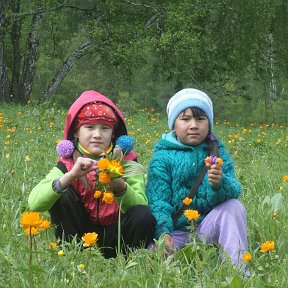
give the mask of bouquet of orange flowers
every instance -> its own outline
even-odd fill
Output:
[[[115,178],[122,177],[124,174],[124,169],[122,165],[120,160],[118,160],[110,159],[106,157],[107,158],[101,158],[98,162],[97,164],[98,168],[97,172],[95,176],[97,182],[96,186],[96,190],[94,194],[94,198],[98,198],[102,197],[102,201],[106,202],[108,204],[112,204],[114,201],[114,197],[113,193],[109,188],[109,183],[110,185],[112,179]]]

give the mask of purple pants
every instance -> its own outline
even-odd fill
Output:
[[[222,249],[230,256],[233,264],[239,264],[243,263],[241,257],[244,252],[247,251],[247,235],[246,212],[242,204],[237,199],[230,199],[218,205],[205,217],[197,228],[197,234],[199,234],[200,239],[206,243],[216,243],[220,244]],[[171,234],[174,241],[174,249],[178,250],[184,247],[189,240],[189,236],[188,232],[177,230],[173,230]]]

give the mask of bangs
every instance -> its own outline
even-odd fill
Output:
[[[184,110],[184,111],[180,114],[185,115],[185,113],[187,110],[191,110],[192,113],[194,118],[199,119],[200,117],[204,117],[203,116],[208,118],[205,112],[201,109],[197,107],[190,107],[192,108],[188,108]]]

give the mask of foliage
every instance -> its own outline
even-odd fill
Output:
[[[165,244],[159,240],[159,254],[143,249],[132,252],[125,259],[120,253],[116,259],[104,259],[96,247],[82,250],[76,242],[49,249],[48,244],[56,240],[52,228],[33,236],[33,262],[29,263],[31,253],[29,239],[20,225],[20,219],[27,207],[27,198],[32,188],[44,177],[57,161],[56,144],[62,137],[64,121],[66,112],[54,105],[35,106],[31,101],[27,106],[13,105],[0,105],[0,140],[2,144],[1,163],[1,205],[0,276],[0,287],[7,287],[116,287],[262,287],[285,287],[288,281],[287,248],[287,228],[288,156],[287,152],[288,138],[288,127],[271,123],[256,124],[252,122],[240,125],[236,122],[217,120],[215,126],[215,134],[222,139],[235,162],[236,172],[243,186],[243,192],[241,199],[247,210],[248,223],[249,251],[253,256],[247,267],[252,274],[245,276],[227,261],[220,261],[218,248],[194,242],[173,256],[166,258],[160,253]],[[127,124],[131,135],[135,139],[139,162],[147,166],[154,145],[167,129],[166,116],[148,109],[127,115]],[[275,250],[266,253],[260,252],[260,245],[267,241],[275,241]],[[48,219],[49,215],[44,213],[43,219]]]
[[[164,110],[169,95],[184,87],[191,86],[205,90],[221,105],[236,102],[244,106],[249,106],[249,110],[262,109],[263,118],[272,121],[277,120],[277,112],[273,108],[275,102],[287,98],[287,80],[288,54],[286,25],[288,16],[287,1],[281,0],[250,0],[236,1],[220,0],[214,1],[202,0],[174,2],[170,1],[127,1],[104,0],[100,1],[55,0],[30,2],[13,0],[1,2],[0,41],[0,100],[7,102],[13,101],[23,103],[29,100],[40,101],[47,88],[69,57],[82,43],[91,42],[91,47],[81,55],[81,60],[74,59],[69,71],[64,79],[60,79],[55,93],[49,96],[46,100],[67,107],[82,90],[95,89],[102,92],[123,105],[128,112],[143,107],[153,107],[158,110]],[[42,17],[38,24],[33,26],[33,18],[36,14]],[[39,36],[39,43],[28,35],[35,35]]]

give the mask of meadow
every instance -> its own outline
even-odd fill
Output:
[[[121,253],[114,259],[103,259],[96,246],[82,251],[78,243],[65,244],[60,249],[51,245],[56,241],[52,226],[32,237],[27,236],[20,224],[20,218],[27,209],[27,199],[30,191],[47,173],[55,164],[57,160],[56,146],[58,141],[62,139],[66,111],[51,105],[35,106],[31,103],[25,106],[0,104],[1,177],[0,196],[1,233],[0,242],[0,287],[154,287],[287,287],[288,279],[287,249],[288,245],[288,136],[288,126],[270,123],[250,123],[242,124],[229,122],[224,119],[216,119],[214,133],[222,139],[235,162],[236,172],[243,186],[241,200],[247,209],[249,250],[252,259],[246,264],[251,276],[241,272],[227,261],[222,261],[216,248],[194,242],[184,249],[167,258],[162,255],[163,242],[159,242],[159,252],[155,253],[144,249],[131,252],[126,259]],[[153,146],[167,129],[166,115],[150,110],[143,110],[136,113],[126,115],[128,128],[136,143],[136,149],[139,155],[139,160],[146,168],[153,150]],[[274,241],[275,245],[270,251],[261,252],[261,245],[267,241]],[[48,213],[42,213],[42,218],[50,220]]]

